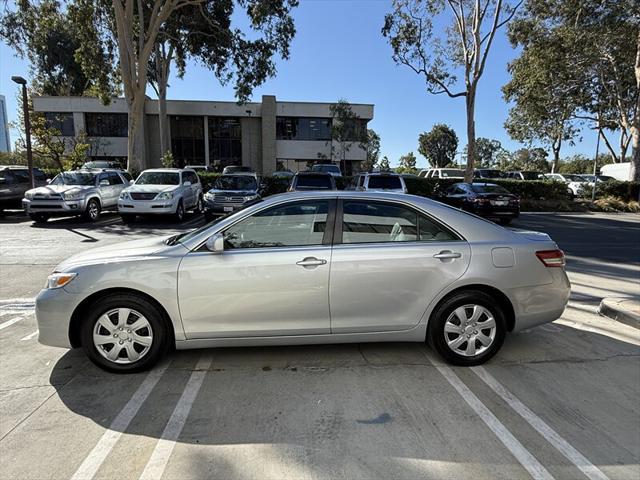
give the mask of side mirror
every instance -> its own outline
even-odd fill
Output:
[[[130,180],[129,181],[129,185],[134,185],[134,180],[132,179]]]
[[[215,234],[208,238],[205,244],[206,248],[213,253],[219,254],[224,252],[224,238],[223,234]]]
[[[110,184],[108,180],[106,179],[104,179],[99,182],[99,186],[109,186]]]
[[[183,184],[183,186],[188,187],[192,185],[193,184],[189,181],[185,181]]]
[[[46,183],[49,184],[50,184],[52,180],[48,178],[47,180],[46,178]]]

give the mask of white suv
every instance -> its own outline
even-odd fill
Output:
[[[122,191],[118,201],[118,211],[125,223],[133,219],[136,215],[167,214],[173,215],[178,222],[184,218],[185,211],[192,209],[197,212],[203,212],[203,195],[201,182],[193,169],[150,169],[142,172],[138,177],[133,185]]]
[[[381,173],[362,173],[354,176],[348,189],[352,190],[369,191],[394,191],[402,193],[407,193],[407,189],[403,178],[400,174],[380,172]]]
[[[465,172],[463,169],[451,168],[431,168],[433,169],[421,170],[418,176],[424,178],[456,178],[463,179]]]

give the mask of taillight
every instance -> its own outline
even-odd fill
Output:
[[[564,267],[566,263],[565,260],[565,256],[563,251],[559,249],[554,250],[537,251],[536,255],[540,260],[546,267]]]

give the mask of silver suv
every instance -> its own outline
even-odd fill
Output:
[[[37,223],[44,223],[52,216],[82,216],[89,221],[96,221],[100,216],[102,210],[115,208],[121,191],[129,184],[131,177],[127,172],[118,170],[78,170],[64,172],[57,175],[48,185],[29,190],[25,193],[25,197],[22,201],[25,212]]]
[[[125,223],[131,220],[137,215],[166,214],[173,215],[177,221],[182,221],[186,211],[192,209],[197,212],[203,212],[203,198],[202,185],[195,171],[191,169],[184,169],[167,168],[145,170],[139,175],[134,184],[122,191],[118,203],[118,210]]]

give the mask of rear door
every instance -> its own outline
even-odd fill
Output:
[[[443,289],[460,277],[466,271],[470,258],[470,247],[464,240],[437,220],[419,212],[410,205],[399,202],[358,199],[345,199],[340,202],[338,209],[335,241],[332,256],[330,285],[331,333],[375,332],[407,330],[417,325],[431,300]]]

